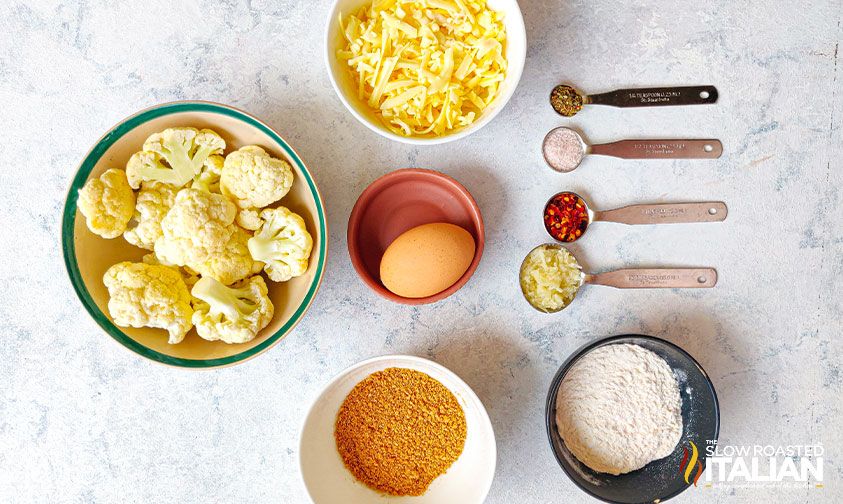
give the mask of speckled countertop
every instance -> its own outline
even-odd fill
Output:
[[[547,443],[542,417],[549,379],[572,350],[597,337],[626,332],[659,335],[682,346],[701,362],[714,380],[722,407],[722,444],[824,444],[824,489],[690,489],[674,502],[830,502],[842,500],[843,321],[843,127],[843,5],[838,1],[679,2],[660,0],[629,7],[614,1],[522,1],[530,45],[522,83],[508,106],[489,126],[464,141],[418,149],[385,140],[356,122],[333,93],[323,64],[321,42],[328,1],[122,2],[7,2],[0,4],[0,136],[3,142],[0,261],[0,502],[306,502],[298,471],[298,433],[307,406],[330,377],[356,361],[387,352],[426,356],[451,368],[474,388],[487,407],[497,435],[499,463],[488,503],[590,502],[559,470]],[[287,137],[312,170],[327,204],[331,246],[323,285],[308,315],[290,336],[259,359],[208,373],[166,368],[135,356],[107,337],[83,311],[66,278],[59,243],[59,217],[70,178],[88,147],[114,123],[148,105],[179,99],[205,99],[234,105],[261,117]],[[441,303],[417,308],[394,305],[373,295],[355,276],[345,246],[346,219],[359,192],[375,177],[408,165],[437,169],[457,178],[473,193],[486,219],[487,239],[484,258],[468,286]],[[547,197],[559,188],[579,191],[598,209],[640,201],[725,200],[730,216],[723,224],[633,227],[599,224],[574,248],[589,270],[631,266],[715,266],[721,275],[716,289],[703,291],[624,291],[589,285],[569,310],[551,317],[528,308],[517,287],[517,270],[524,253],[546,239],[538,215]],[[565,124],[578,127],[593,143],[631,137],[718,137],[726,149],[718,161],[639,162],[593,157],[573,174],[555,174],[541,161],[540,140],[550,128]],[[592,106],[568,122],[555,115],[546,102],[549,88],[564,79],[593,92],[638,85],[716,84],[722,93],[716,106],[626,110]]]

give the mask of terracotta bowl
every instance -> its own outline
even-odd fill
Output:
[[[394,302],[411,305],[429,304],[448,297],[465,285],[476,269],[482,256],[485,239],[484,227],[480,210],[470,193],[456,180],[436,171],[414,168],[394,171],[376,180],[363,191],[353,208],[349,219],[347,235],[348,248],[353,267],[366,285],[379,295]],[[408,298],[397,295],[385,288],[380,279],[380,261],[387,247],[402,233],[417,226],[436,222],[446,222],[465,228],[474,238],[476,247],[474,257],[468,269],[456,283],[440,293],[422,298]]]
[[[312,176],[298,155],[280,135],[260,120],[242,111],[220,104],[192,101],[168,103],[144,110],[122,121],[102,137],[86,155],[71,183],[65,204],[62,222],[62,244],[65,263],[72,284],[82,304],[98,324],[114,339],[137,354],[163,364],[193,368],[212,368],[238,363],[262,353],[285,337],[301,319],[313,300],[322,279],[326,260],[328,235],[323,201]],[[227,143],[226,154],[242,146],[252,144],[260,145],[273,155],[286,158],[294,168],[296,178],[290,193],[279,202],[302,216],[314,242],[309,268],[304,275],[283,283],[267,282],[275,313],[271,323],[251,342],[233,345],[203,340],[192,330],[180,344],[168,345],[166,331],[162,329],[142,328],[123,328],[115,325],[108,314],[108,293],[102,281],[103,273],[114,264],[125,260],[138,261],[149,251],[133,246],[121,237],[109,240],[101,238],[88,230],[84,218],[77,210],[77,191],[92,177],[97,177],[108,168],[124,168],[130,156],[140,149],[145,139],[152,133],[176,126],[210,128],[218,132]]]

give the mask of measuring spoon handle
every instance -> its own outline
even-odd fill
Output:
[[[594,95],[589,95],[586,99],[587,103],[620,107],[638,107],[706,104],[715,103],[718,98],[718,92],[715,86],[686,86],[684,87],[672,87],[650,88],[622,89]]]
[[[662,140],[624,140],[611,143],[592,145],[589,153],[628,159],[715,159],[721,157],[723,150],[722,143],[716,139],[689,140],[685,139],[664,139]]]
[[[683,223],[716,222],[725,220],[728,212],[726,204],[722,202],[698,202],[696,203],[679,203],[645,204],[631,205],[615,209],[602,211],[595,211],[592,221],[604,221],[635,225],[642,224]]]
[[[601,273],[585,275],[584,282],[593,284],[604,285],[619,288],[712,288],[717,282],[717,271],[712,268],[658,268],[656,269],[622,269]]]

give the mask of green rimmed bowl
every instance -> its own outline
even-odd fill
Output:
[[[64,259],[71,282],[82,304],[98,324],[116,341],[139,355],[166,365],[193,368],[211,368],[232,365],[259,355],[284,338],[302,318],[314,299],[324,273],[328,244],[328,236],[324,205],[314,179],[297,153],[277,132],[260,120],[240,110],[220,104],[196,101],[185,101],[158,105],[137,113],[122,121],[101,137],[86,155],[71,182],[63,212],[61,237]],[[275,313],[271,323],[251,342],[233,345],[203,340],[192,330],[181,344],[169,345],[166,331],[162,329],[117,327],[112,321],[107,311],[108,293],[102,282],[103,275],[110,266],[121,261],[139,261],[148,251],[133,246],[120,237],[109,240],[99,237],[88,230],[84,217],[77,211],[77,193],[90,177],[97,177],[108,168],[124,168],[130,156],[140,149],[145,139],[152,133],[177,126],[214,129],[227,141],[226,153],[245,145],[259,145],[275,156],[286,158],[293,167],[296,177],[291,190],[280,203],[302,216],[313,239],[313,250],[306,274],[283,283],[267,282]]]

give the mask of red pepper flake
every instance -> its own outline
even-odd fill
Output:
[[[564,242],[572,242],[578,239],[583,234],[589,223],[588,213],[584,200],[574,193],[568,192],[562,192],[554,196],[547,204],[544,211],[544,222],[546,230],[554,239]]]

